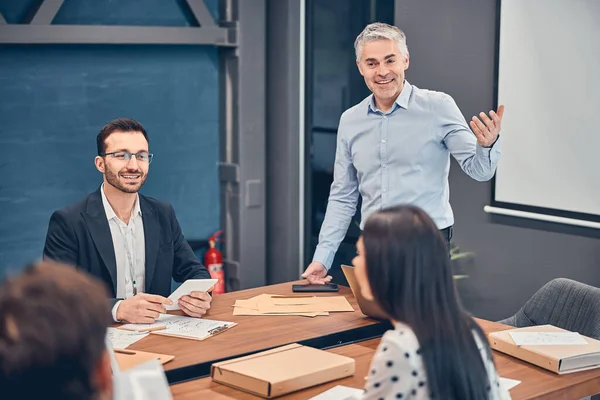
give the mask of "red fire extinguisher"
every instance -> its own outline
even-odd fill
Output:
[[[212,294],[216,295],[225,293],[225,273],[223,267],[223,261],[222,254],[215,246],[219,236],[220,236],[223,231],[219,230],[208,239],[209,247],[204,256],[204,263],[210,274],[212,279],[218,279],[218,281],[215,285]]]

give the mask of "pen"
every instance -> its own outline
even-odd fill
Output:
[[[136,352],[128,350],[120,349],[113,349],[114,352],[117,353],[123,354],[134,355],[136,354]]]
[[[214,328],[208,331],[209,334],[212,335],[216,334],[222,331],[227,329],[228,327],[227,325],[223,325]]]
[[[163,330],[166,329],[166,325],[160,325],[162,326],[158,326],[146,329],[144,332],[150,332],[159,330]]]

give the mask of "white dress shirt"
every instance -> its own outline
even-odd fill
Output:
[[[104,185],[101,186],[101,196],[106,215],[108,221],[115,253],[116,266],[117,270],[117,281],[116,298],[128,299],[145,290],[145,241],[142,214],[139,203],[139,196],[137,196],[128,225],[119,219],[108,201],[104,191]],[[116,312],[121,302],[119,300],[112,309],[113,320],[117,321]]]

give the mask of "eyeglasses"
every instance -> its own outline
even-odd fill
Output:
[[[146,151],[139,152],[137,153],[133,153],[125,151],[119,151],[117,152],[112,152],[100,154],[100,156],[106,156],[111,155],[118,160],[129,161],[133,155],[138,162],[146,162],[149,164],[153,158],[153,154]]]

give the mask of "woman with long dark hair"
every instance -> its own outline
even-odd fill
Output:
[[[510,399],[509,392],[501,387],[486,337],[479,326],[462,308],[454,286],[447,246],[435,224],[425,212],[415,206],[399,206],[374,213],[366,222],[363,233],[357,244],[357,255],[353,262],[363,296],[376,302],[389,317],[395,328],[385,333],[373,359],[365,387],[364,397],[368,399],[454,399],[459,400]]]

